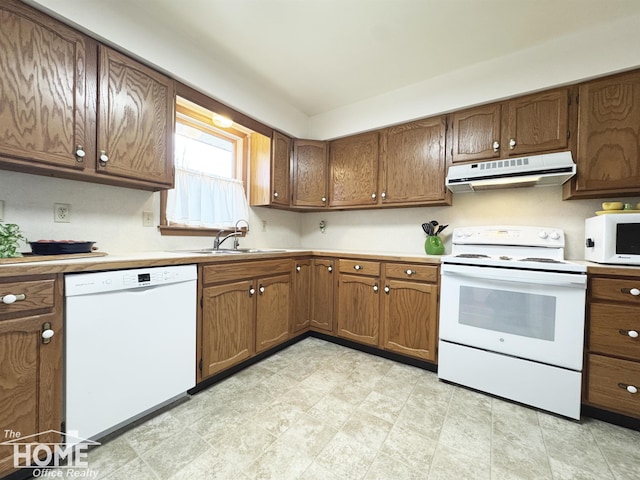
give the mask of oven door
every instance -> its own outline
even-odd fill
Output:
[[[440,339],[446,341],[581,371],[582,367],[585,309],[586,275],[577,274],[449,264],[443,264],[441,272],[440,327]]]

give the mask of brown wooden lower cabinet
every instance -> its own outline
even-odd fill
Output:
[[[202,268],[202,307],[199,345],[200,361],[198,381],[201,381],[288,339],[291,319],[292,301],[291,259],[238,262],[207,265]]]
[[[14,294],[18,299],[13,303],[0,302],[0,420],[3,442],[14,440],[17,433],[21,439],[41,432],[61,431],[62,411],[62,346],[63,342],[62,319],[62,280],[53,275],[42,278],[29,277],[28,282],[21,279],[9,279],[0,281],[0,298]],[[14,470],[13,447],[3,444],[0,448],[0,478]],[[60,443],[60,435],[52,432],[34,439],[44,443]],[[51,330],[55,333],[48,342],[42,337],[45,330]]]
[[[311,267],[311,311],[310,326],[314,329],[327,332],[332,332],[334,325],[333,319],[334,295],[334,270],[335,268],[333,259],[313,259]]]
[[[313,261],[310,259],[295,260],[294,271],[292,275],[293,281],[293,310],[291,328],[291,333],[295,333],[303,330],[310,325],[312,313],[312,265]]]
[[[640,417],[640,363],[627,360],[618,359],[594,354],[589,354],[588,359],[588,374],[587,399],[588,403],[619,413],[636,417]]]

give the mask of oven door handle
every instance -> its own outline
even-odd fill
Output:
[[[506,275],[496,272],[495,270],[483,269],[481,274],[472,272],[444,270],[440,273],[444,276],[456,276],[475,279],[483,281],[487,279],[508,283],[532,284],[550,286],[555,286],[586,289],[586,279],[583,275],[563,274],[554,274],[550,275],[545,272],[542,276],[536,275],[539,272],[528,272],[527,278],[520,278],[514,275]]]

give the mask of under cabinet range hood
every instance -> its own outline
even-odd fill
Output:
[[[570,151],[561,152],[524,157],[513,158],[450,166],[447,174],[446,183],[447,188],[455,193],[504,188],[540,186],[556,186],[561,185],[576,174],[576,167]]]

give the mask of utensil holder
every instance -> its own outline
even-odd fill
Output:
[[[433,235],[427,237],[425,243],[425,250],[427,254],[432,255],[440,255],[444,254],[444,245],[442,241],[438,236]]]

